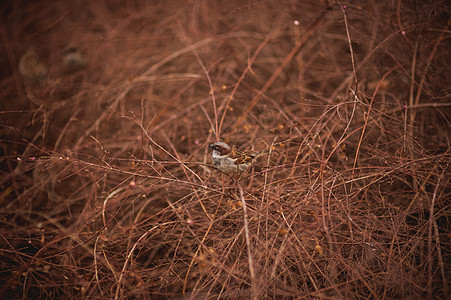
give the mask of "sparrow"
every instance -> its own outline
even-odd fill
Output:
[[[73,46],[69,46],[64,49],[63,58],[63,63],[65,67],[67,73],[71,73],[82,69],[86,67],[87,63],[84,55],[80,50]]]
[[[25,78],[37,81],[41,80],[45,78],[47,74],[47,68],[45,64],[39,58],[37,53],[34,48],[30,48],[25,54],[23,54],[19,61],[18,66],[20,74]]]
[[[261,151],[255,154],[249,154],[246,152],[241,152],[223,142],[216,142],[208,146],[212,149],[212,162],[215,167],[222,172],[230,176],[233,175],[240,175],[246,171],[251,165],[254,160],[265,153]]]

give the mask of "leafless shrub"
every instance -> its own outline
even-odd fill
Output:
[[[11,298],[48,298],[241,299],[254,298],[387,299],[446,298],[449,294],[448,283],[450,264],[450,181],[449,26],[449,7],[446,2],[380,1],[336,3],[332,1],[268,1],[264,2],[216,1],[75,1],[36,1],[25,3],[9,1],[2,4],[1,91],[1,230],[1,296]],[[269,151],[237,182],[211,167],[207,144],[218,139],[234,144],[239,148]],[[25,65],[18,67],[19,60],[30,48],[46,69],[45,76],[23,76]]]

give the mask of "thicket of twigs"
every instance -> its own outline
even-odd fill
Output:
[[[1,298],[174,299],[289,299],[391,299],[446,298],[450,292],[450,132],[449,7],[445,1],[289,1],[7,1],[1,3],[1,83],[0,280]],[[211,167],[208,145],[219,139],[244,150],[267,151],[238,182]]]

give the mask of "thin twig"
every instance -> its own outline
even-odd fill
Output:
[[[255,273],[252,256],[252,251],[249,232],[248,220],[247,205],[244,197],[244,193],[242,188],[240,184],[238,182],[238,186],[242,203],[243,214],[245,235],[248,257],[248,263],[250,272],[252,289],[253,295],[253,299],[257,297],[257,287],[258,289],[257,283],[255,279]]]

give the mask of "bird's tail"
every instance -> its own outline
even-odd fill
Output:
[[[254,159],[255,159],[264,155],[268,153],[269,152],[265,149],[263,150],[251,155],[253,158]]]

